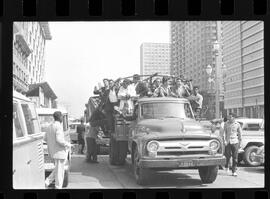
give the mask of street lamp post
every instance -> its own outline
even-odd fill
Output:
[[[215,58],[216,63],[215,72],[216,76],[215,81],[215,90],[216,88],[215,97],[215,109],[216,109],[215,113],[216,118],[219,118],[220,116],[220,93],[219,82],[220,74],[219,70],[222,63],[221,62],[220,45],[218,41],[215,41],[213,46],[215,53]]]

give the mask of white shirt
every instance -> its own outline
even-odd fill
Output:
[[[197,95],[194,95],[194,98],[198,105],[198,108],[202,108],[203,100],[202,94],[201,96],[198,92]]]
[[[123,88],[125,87],[121,86],[118,93],[118,97],[120,100],[120,104],[119,109],[122,110],[125,106],[126,103],[128,105],[128,109],[129,111],[133,110],[134,104],[133,106],[133,102],[131,99],[125,100],[120,98],[123,97],[127,97],[125,96],[130,95],[129,89],[127,88]]]
[[[110,89],[109,95],[109,99],[111,103],[116,103],[118,101],[117,96],[114,88],[113,90]]]
[[[138,81],[135,85],[135,83],[130,84],[128,87],[128,91],[132,98],[133,97],[139,96],[138,94],[137,96],[136,89],[137,84],[138,86]]]

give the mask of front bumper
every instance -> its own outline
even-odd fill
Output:
[[[181,158],[161,159],[141,159],[139,163],[139,166],[142,168],[166,168],[170,169],[179,168],[198,167],[203,166],[225,165],[226,161],[225,157],[223,156],[217,156],[219,157],[215,157],[199,158],[200,157],[194,158]]]

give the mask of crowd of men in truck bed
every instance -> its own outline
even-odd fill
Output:
[[[113,131],[114,125],[114,113],[116,112],[122,115],[128,115],[132,114],[135,106],[138,99],[144,97],[166,97],[187,98],[190,102],[193,109],[196,117],[200,117],[200,113],[202,108],[203,97],[199,93],[199,88],[196,86],[193,87],[192,80],[187,80],[182,77],[164,76],[160,76],[155,74],[144,79],[140,79],[144,76],[134,74],[131,81],[129,78],[120,78],[114,81],[114,80],[105,78],[103,81],[104,87],[99,84],[99,88],[95,85],[94,92],[95,95],[99,95],[100,101],[97,110],[100,114],[94,114],[90,119],[90,123],[97,120],[102,118],[101,113],[103,113],[104,118],[106,122],[106,125],[99,125],[104,126],[103,130],[109,133]],[[92,125],[98,125],[93,123],[92,123]]]

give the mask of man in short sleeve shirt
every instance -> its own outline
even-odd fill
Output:
[[[236,170],[238,159],[238,151],[239,147],[241,144],[242,136],[242,132],[241,125],[237,122],[235,120],[235,114],[231,113],[230,113],[228,117],[228,121],[225,123],[224,128],[223,141],[224,139],[225,149],[226,163],[225,168],[228,173],[229,169],[228,167],[230,159],[232,156],[232,174],[233,176],[237,176]]]

